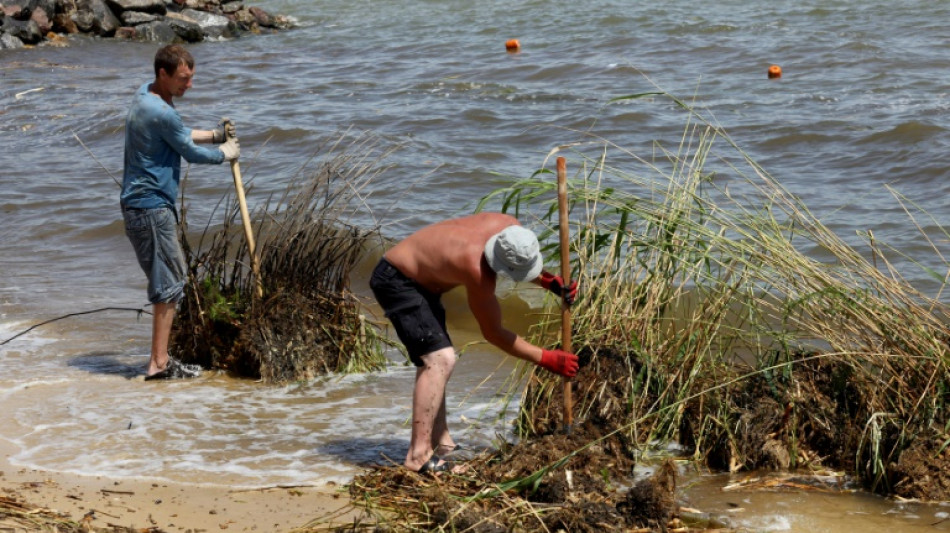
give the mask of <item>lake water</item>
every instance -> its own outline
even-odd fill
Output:
[[[610,103],[614,97],[663,89],[705,107],[745,151],[851,243],[862,230],[941,273],[948,269],[932,248],[948,253],[943,231],[950,172],[948,53],[950,4],[900,1],[724,2],[701,4],[679,1],[638,5],[620,1],[418,2],[268,0],[253,4],[294,17],[301,27],[292,31],[189,46],[198,63],[193,89],[175,103],[189,127],[210,128],[224,115],[236,121],[243,150],[241,163],[252,209],[307,169],[317,144],[345,129],[371,132],[400,147],[367,206],[386,215],[384,233],[396,239],[427,223],[470,212],[479,198],[514,178],[528,178],[558,145],[598,136],[639,155],[651,154],[655,142],[674,147],[685,128],[682,113],[662,97]],[[397,365],[378,374],[326,378],[284,387],[270,387],[211,373],[196,381],[152,384],[138,381],[147,359],[150,318],[113,310],[50,323],[0,347],[0,436],[17,444],[16,464],[59,471],[247,486],[349,480],[364,464],[403,459],[407,444],[412,368]],[[135,88],[151,78],[155,45],[77,38],[67,48],[41,47],[0,53],[0,342],[45,319],[107,307],[138,308],[145,304],[144,279],[123,232],[114,178],[121,179],[124,117]],[[823,496],[749,495],[743,525],[764,531],[850,531],[868,526],[903,532],[946,527],[944,507],[913,507],[865,495]],[[449,386],[450,421],[460,442],[487,447],[510,426],[498,402],[513,362],[481,343],[468,349]],[[190,226],[201,229],[232,182],[228,167],[190,166],[186,187]],[[449,300],[450,327],[458,344],[478,340],[477,327],[465,315],[461,297]],[[531,294],[504,298],[513,329],[524,333],[535,318]],[[723,479],[702,479],[692,495],[698,504],[729,506],[717,490]],[[914,262],[895,258],[904,276],[930,295],[937,287]],[[931,244],[907,217],[888,185],[932,215],[917,220]],[[519,38],[521,53],[506,54],[504,43]],[[766,79],[770,64],[782,66],[782,79]],[[364,268],[355,282],[366,295]]]

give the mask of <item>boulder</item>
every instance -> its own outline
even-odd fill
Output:
[[[139,40],[152,41],[157,42],[168,43],[180,41],[175,31],[169,24],[164,21],[156,21],[140,25],[135,28]]]
[[[22,48],[24,44],[20,39],[14,36],[7,33],[0,32],[0,49],[9,49]]]
[[[183,41],[190,43],[204,41],[204,34],[197,22],[179,13],[170,12],[166,16],[165,21]]]
[[[68,44],[65,34],[85,33],[102,37],[115,37],[122,40],[141,40],[161,42],[196,42],[208,39],[234,38],[244,31],[259,33],[262,27],[281,29],[293,27],[290,18],[279,15],[275,16],[260,8],[245,8],[245,0],[0,0],[0,33],[4,38],[0,48],[20,47],[48,40],[50,44]]]
[[[234,36],[236,32],[236,28],[233,22],[225,16],[189,9],[185,9],[180,13],[196,22],[200,27],[206,37],[213,38],[229,38]]]
[[[45,35],[52,29],[52,24],[47,13],[43,7],[36,7],[31,14],[30,20],[36,22],[42,34]]]
[[[54,14],[53,15],[54,23],[58,15],[65,15],[70,18],[77,10],[76,0],[57,0],[56,5],[55,11],[50,13]]]
[[[107,4],[115,13],[120,15],[125,12],[130,11],[148,13],[158,15],[166,15],[167,8],[164,0],[107,0]]]
[[[76,22],[71,18],[69,14],[60,13],[54,16],[52,26],[53,31],[61,33],[74,34],[79,32]]]
[[[46,13],[47,17],[52,17],[56,12],[56,0],[17,0],[26,8],[34,12],[38,9],[42,9]]]
[[[114,38],[118,40],[136,40],[138,37],[138,33],[135,27],[124,26],[117,29]]]
[[[212,0],[185,0],[183,4],[184,8],[203,11],[214,11],[219,9],[220,3]]]
[[[19,5],[9,5],[1,7],[3,8],[0,11],[0,15],[1,15],[15,19],[21,19],[22,17],[23,7]]]
[[[94,20],[91,31],[95,34],[100,36],[107,37],[113,36],[115,32],[122,24],[103,0],[80,0],[77,5],[80,12],[85,8],[92,13]]]
[[[258,29],[258,24],[256,19],[247,9],[242,9],[228,16],[242,29],[245,30],[251,30]]]
[[[90,9],[80,8],[71,14],[70,19],[74,24],[79,32],[86,33],[91,33],[96,22],[95,16]]]
[[[265,27],[274,27],[274,19],[269,13],[262,9],[257,7],[248,8],[248,12],[252,15],[260,26]]]
[[[162,17],[157,15],[136,11],[124,11],[119,17],[123,25],[127,27],[135,26],[146,23],[158,20],[162,20]]]
[[[232,14],[240,10],[244,9],[244,4],[240,1],[231,1],[221,5],[221,9],[223,13],[228,14]]]
[[[45,34],[41,32],[39,27],[36,22],[32,20],[26,21],[17,20],[6,16],[3,21],[3,33],[19,39],[24,44],[29,45],[39,43],[43,38]]]

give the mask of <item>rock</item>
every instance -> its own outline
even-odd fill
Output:
[[[274,28],[279,29],[288,29],[294,27],[294,21],[290,17],[282,15],[273,15],[274,24]]]
[[[24,47],[24,43],[18,38],[14,36],[7,33],[0,33],[0,49],[11,49],[20,48]]]
[[[97,35],[110,38],[121,25],[121,23],[108,6],[104,0],[79,0],[78,7],[80,11],[85,7],[93,14],[94,20],[91,31]]]
[[[87,33],[92,32],[93,26],[95,23],[95,16],[89,9],[79,9],[70,16],[70,20],[74,23],[78,30],[78,32]]]
[[[259,28],[259,25],[255,17],[245,8],[234,13],[230,16],[239,27],[244,30],[250,30],[252,31]]]
[[[292,27],[291,18],[279,15],[272,15],[260,7],[245,8],[244,0],[0,0],[0,35],[4,35],[4,41],[0,44],[2,48],[21,47],[46,40],[55,45],[64,46],[69,42],[63,34],[85,33],[103,37],[115,37],[122,40],[141,40],[163,42],[196,42],[208,39],[234,38],[244,31],[259,33],[262,27],[282,29]]]
[[[52,29],[52,24],[45,9],[41,7],[36,7],[31,15],[30,20],[36,22],[42,34],[45,35]]]
[[[220,4],[211,0],[184,0],[183,7],[190,9],[204,11],[213,11],[217,9]]]
[[[74,34],[79,32],[79,28],[77,26],[75,21],[67,14],[61,13],[54,16],[52,28],[55,32],[61,33]]]
[[[23,44],[29,45],[38,43],[42,40],[44,36],[36,22],[32,20],[26,21],[22,21],[7,17],[3,20],[3,34],[17,38]]]
[[[2,15],[15,19],[19,19],[21,17],[21,13],[24,9],[19,5],[10,5],[2,7]]]
[[[139,40],[169,43],[179,40],[175,30],[167,23],[163,21],[155,21],[137,26],[135,29]]]
[[[158,20],[162,20],[162,17],[152,14],[136,11],[124,11],[119,17],[123,25],[127,27],[135,26],[146,23]]]
[[[166,15],[167,8],[164,0],[106,0],[110,8],[116,13],[120,15],[125,12],[131,11],[148,13],[158,15]]]
[[[180,13],[195,21],[208,38],[226,38],[233,37],[236,31],[236,28],[233,22],[225,16],[189,9],[185,9]]]
[[[204,33],[196,21],[179,13],[170,12],[166,16],[165,21],[183,41],[191,43],[203,41],[204,37]]]
[[[274,27],[274,20],[272,16],[264,10],[260,8],[256,7],[248,8],[248,12],[252,15],[260,26],[265,27]]]
[[[76,4],[76,0],[57,0],[55,10],[47,14],[53,14],[54,26],[58,16],[64,15],[68,18],[75,14],[78,8]]]
[[[38,9],[42,9],[45,13],[47,17],[52,17],[56,12],[56,0],[18,0],[28,9],[34,12]]]
[[[128,26],[124,26],[117,29],[114,38],[120,40],[135,40],[139,37],[136,28]]]
[[[240,10],[244,9],[244,4],[240,1],[231,1],[233,2],[228,2],[221,5],[221,9],[223,13],[228,14],[232,14]]]

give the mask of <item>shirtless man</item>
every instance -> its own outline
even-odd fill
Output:
[[[372,274],[370,286],[417,368],[413,398],[412,428],[410,446],[404,464],[408,469],[422,473],[450,470],[453,466],[439,456],[457,447],[449,434],[446,421],[445,390],[457,359],[445,325],[445,311],[440,302],[441,294],[457,286],[465,286],[469,306],[486,340],[509,354],[563,376],[574,377],[578,368],[577,356],[566,351],[541,349],[503,327],[501,309],[495,294],[497,274],[503,274],[516,281],[531,281],[573,302],[577,292],[577,282],[564,289],[562,278],[544,271],[537,239],[533,232],[522,227],[514,217],[498,213],[483,213],[440,222],[421,229],[387,251]]]

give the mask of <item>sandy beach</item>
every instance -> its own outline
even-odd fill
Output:
[[[93,529],[121,526],[147,531],[289,531],[319,519],[323,522],[351,522],[356,513],[348,507],[349,497],[344,487],[331,483],[324,486],[275,487],[258,489],[233,489],[229,487],[174,483],[141,479],[113,479],[21,468],[10,464],[10,456],[16,449],[8,442],[0,440],[0,499],[16,501],[31,510],[46,509],[60,513],[64,520],[87,524]],[[5,514],[0,505],[0,531],[30,531],[23,522]]]

